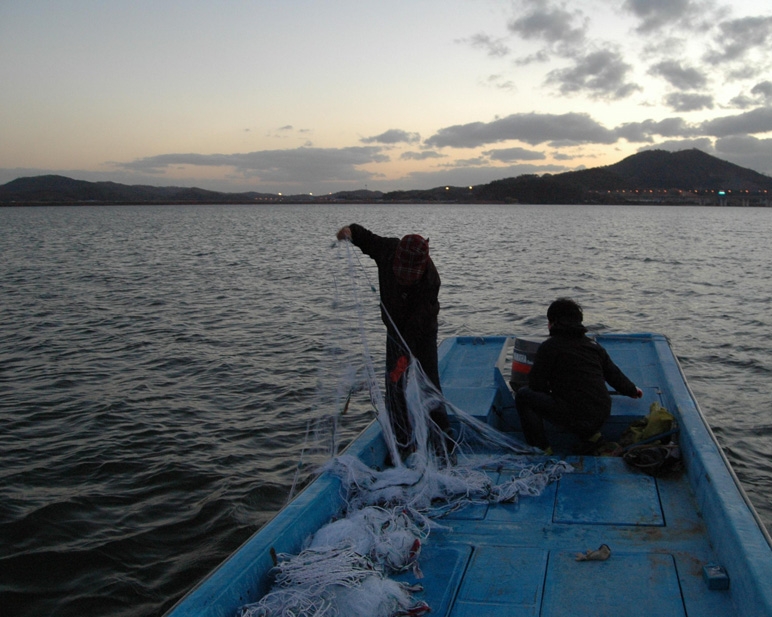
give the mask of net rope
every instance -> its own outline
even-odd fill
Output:
[[[416,580],[422,579],[419,556],[433,529],[447,528],[442,519],[450,513],[474,504],[515,503],[522,497],[539,496],[548,485],[573,469],[563,460],[532,455],[543,453],[483,422],[449,402],[423,372],[419,362],[412,356],[405,377],[405,396],[413,437],[413,452],[404,461],[400,457],[380,385],[383,375],[377,375],[368,342],[362,287],[378,294],[350,243],[339,242],[333,271],[345,273],[335,277],[331,334],[328,340],[331,361],[323,363],[314,407],[315,417],[306,430],[306,443],[294,478],[292,494],[308,465],[339,477],[345,505],[340,517],[319,529],[296,555],[278,554],[273,572],[273,589],[257,602],[241,607],[239,617],[324,617],[421,615],[431,608],[415,598],[418,588],[394,581],[390,575],[411,570]],[[371,467],[353,455],[340,452],[339,424],[351,401],[359,392],[366,392],[375,417],[380,425],[393,466]],[[432,435],[442,433],[428,415],[441,402],[453,420],[452,449],[433,447]],[[359,341],[358,352],[344,345],[344,341]]]

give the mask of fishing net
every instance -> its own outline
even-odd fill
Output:
[[[314,616],[337,616],[341,615],[386,617],[413,609],[414,605],[409,588],[386,577],[382,571],[374,568],[371,560],[351,549],[327,547],[325,550],[306,550],[296,556],[278,555],[279,561],[274,589],[257,603],[243,607],[240,613],[241,617],[270,617],[279,615],[287,617]]]
[[[411,570],[418,580],[422,577],[418,558],[433,529],[445,527],[444,516],[473,504],[515,502],[522,497],[540,495],[547,485],[573,469],[565,461],[533,455],[543,453],[497,430],[449,402],[425,374],[414,357],[402,377],[412,436],[408,456],[403,460],[404,449],[398,449],[380,386],[384,376],[377,373],[369,350],[362,293],[363,279],[357,275],[357,256],[346,241],[338,252],[338,267],[343,263],[349,285],[335,285],[332,349],[334,362],[327,362],[317,401],[318,417],[308,429],[303,461],[325,452],[326,458],[317,471],[335,474],[341,481],[345,505],[340,517],[315,532],[298,555],[277,555],[273,589],[256,603],[242,607],[240,617],[319,617],[421,615],[431,608],[413,598],[416,589],[388,578],[395,573]],[[356,393],[366,393],[385,440],[392,466],[370,467],[357,457],[338,452],[340,419]],[[443,404],[454,422],[450,439],[432,421],[429,412]],[[360,342],[357,355],[341,345],[341,341]],[[364,288],[377,295],[365,272]],[[376,302],[371,313],[378,314]]]

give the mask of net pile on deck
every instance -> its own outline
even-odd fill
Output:
[[[355,288],[353,300],[343,301],[336,296],[336,306],[353,309],[362,347],[359,370],[342,361],[329,407],[345,410],[352,392],[366,389],[382,429],[394,466],[379,468],[370,467],[354,456],[335,453],[319,470],[339,476],[345,493],[345,507],[340,517],[315,532],[298,555],[277,554],[273,588],[263,599],[241,608],[241,617],[296,617],[421,615],[431,608],[414,597],[421,587],[409,587],[388,577],[411,569],[420,582],[420,553],[432,530],[443,525],[443,515],[471,504],[513,502],[521,497],[540,495],[547,485],[572,469],[565,461],[529,457],[540,452],[496,430],[448,402],[426,376],[414,357],[404,377],[407,407],[413,432],[412,453],[404,462],[399,455],[362,326],[364,313]],[[439,431],[428,414],[441,401],[454,419],[455,430],[450,443],[435,438]],[[339,422],[322,413],[324,427],[335,430]],[[350,248],[347,253],[352,282],[356,283]],[[337,332],[333,340],[356,340]],[[327,444],[337,444],[337,437],[322,439]],[[342,360],[344,355],[338,348],[335,355]],[[320,435],[316,430],[309,430],[309,435]],[[496,482],[492,478],[500,475],[504,479]]]

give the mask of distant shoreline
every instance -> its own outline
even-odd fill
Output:
[[[674,152],[652,150],[639,153],[610,166],[553,174],[527,174],[469,186],[440,186],[427,189],[399,190],[386,192],[363,189],[345,190],[332,193],[266,193],[253,191],[229,193],[190,187],[169,186],[127,185],[111,182],[89,182],[56,175],[19,178],[0,187],[0,207],[62,205],[76,206],[171,205],[356,204],[451,204],[638,205],[771,207],[772,177],[721,160],[695,149]]]
[[[131,201],[127,202],[87,201],[24,201],[0,203],[0,208],[29,207],[121,207],[142,206],[163,207],[186,206],[224,206],[233,205],[250,206],[279,205],[293,206],[348,205],[412,205],[416,206],[435,205],[466,205],[470,206],[485,205],[539,205],[594,206],[649,206],[714,207],[772,208],[772,200],[753,200],[738,197],[719,200],[689,201],[678,200],[600,201],[591,201],[576,203],[517,202],[513,201],[474,201],[384,200],[321,200],[307,201],[295,200],[227,201],[178,201],[149,202]]]

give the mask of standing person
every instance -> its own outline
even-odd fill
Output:
[[[559,298],[551,304],[547,311],[549,336],[538,349],[529,376],[528,386],[521,387],[516,394],[516,405],[525,438],[528,444],[552,453],[544,428],[545,419],[578,435],[582,442],[579,447],[580,453],[588,453],[596,449],[601,440],[600,428],[610,415],[611,399],[606,382],[618,392],[632,398],[642,398],[643,392],[633,384],[613,362],[604,348],[584,334],[588,331],[583,325],[583,311],[579,304],[568,298]]]
[[[400,454],[404,457],[415,448],[406,405],[404,374],[412,354],[419,362],[424,372],[437,389],[441,392],[438,365],[437,346],[440,276],[430,256],[428,239],[416,234],[407,235],[402,238],[378,236],[357,223],[340,228],[336,236],[338,240],[348,239],[376,262],[378,269],[382,319],[387,328],[386,373],[386,405]],[[431,419],[445,435],[449,433],[449,421],[445,406],[441,404],[430,412]],[[450,442],[446,436],[443,442],[437,434],[432,434],[432,444],[439,455],[445,454]]]

